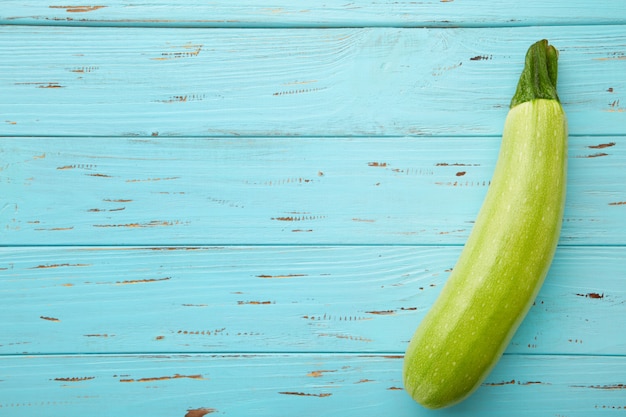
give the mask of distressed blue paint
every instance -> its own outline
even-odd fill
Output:
[[[229,28],[236,27],[337,27],[390,26],[413,27],[476,27],[550,25],[597,25],[622,24],[626,22],[626,14],[621,0],[604,0],[600,6],[584,0],[575,0],[565,3],[560,0],[529,0],[522,2],[514,0],[493,1],[485,0],[464,1],[460,0],[384,1],[360,0],[347,2],[342,0],[329,0],[322,3],[281,0],[260,3],[254,0],[240,0],[223,2],[208,2],[200,0],[189,0],[180,3],[169,0],[134,1],[124,0],[104,0],[92,3],[53,3],[36,0],[4,0],[0,12],[0,24],[117,26],[180,27],[216,27]]]
[[[234,139],[162,138],[138,139],[116,138],[1,138],[5,205],[0,215],[3,223],[3,243],[24,245],[45,243],[103,245],[345,244],[464,244],[492,176],[500,141],[500,137],[374,138],[256,138]],[[561,241],[563,245],[625,244],[626,232],[623,220],[626,208],[626,180],[626,150],[622,136],[570,138],[568,197]]]
[[[216,415],[248,415],[271,416],[293,414],[304,416],[391,415],[402,417],[435,415],[415,404],[401,389],[401,356],[348,354],[272,355],[245,354],[241,355],[153,355],[1,357],[0,364],[7,376],[3,378],[3,398],[0,402],[0,412],[13,416],[46,415],[132,415],[183,416],[190,410],[212,411]],[[607,356],[595,357],[523,355],[507,355],[475,395],[457,407],[437,412],[440,416],[526,416],[530,413],[539,416],[565,415],[576,417],[599,415],[619,416],[623,414],[624,391],[619,385],[623,380],[626,368],[623,358]]]
[[[0,26],[0,86],[4,99],[0,104],[0,135],[39,136],[272,136],[350,136],[499,135],[529,44],[544,36],[560,49],[559,93],[570,119],[571,135],[622,135],[626,124],[624,64],[626,36],[622,26],[579,26],[463,29],[380,28],[257,30],[115,28]]]
[[[487,383],[467,402],[436,414],[448,416],[571,416],[622,415],[626,409],[625,266],[626,169],[625,165],[626,13],[621,0],[596,3],[551,1],[327,1],[322,5],[280,0],[262,6],[250,0],[228,2],[104,1],[87,5],[5,0],[0,7],[0,297],[0,415],[25,415],[254,415],[429,416],[401,390],[401,356],[413,330],[441,289],[470,230],[493,170],[506,110],[528,44],[546,36],[561,51],[559,91],[570,121],[568,201],[560,246],[548,278],[528,316]]]
[[[460,252],[460,247],[329,246],[317,247],[183,247],[173,248],[107,247],[6,248],[0,257],[0,316],[14,318],[0,323],[0,354],[110,353],[211,352],[390,352],[402,355],[414,328],[439,293]],[[621,247],[560,247],[544,288],[507,352],[517,354],[624,354],[623,330],[626,326],[626,292],[621,277],[626,267],[625,248]]]

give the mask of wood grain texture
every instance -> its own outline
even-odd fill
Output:
[[[0,12],[0,24],[71,25],[149,26],[222,27],[313,27],[386,26],[421,27],[482,26],[577,25],[623,24],[626,20],[626,14],[621,0],[603,0],[601,6],[582,0],[564,2],[557,0],[528,0],[523,2],[507,0],[497,2],[482,0],[468,2],[460,0],[384,1],[363,0],[351,1],[332,0],[321,3],[278,0],[262,3],[252,0],[206,2],[201,0],[188,0],[184,2],[173,2],[169,0],[138,1],[120,0],[101,0],[95,3],[82,3],[44,2],[37,0],[3,0]]]
[[[87,247],[21,248],[5,249],[0,256],[0,316],[12,318],[0,323],[0,354],[10,354],[226,352],[391,352],[402,355],[416,326],[440,292],[462,248],[458,247],[392,247],[388,246],[338,247],[266,247]],[[546,282],[528,316],[509,347],[508,354],[589,354],[624,355],[626,347],[622,329],[626,328],[626,291],[622,283],[626,262],[625,247],[560,248]]]
[[[559,88],[572,135],[623,135],[626,118],[624,109],[626,37],[622,26],[592,26],[450,29],[399,28],[309,29],[280,30],[262,29],[185,29],[0,26],[0,88],[4,93],[0,106],[0,136],[237,136],[353,136],[500,135],[511,96],[514,91],[528,45],[545,36],[561,50]]]
[[[402,356],[393,355],[315,354],[310,355],[157,355],[0,357],[3,397],[0,403],[0,413],[13,416],[96,415],[141,415],[164,416],[241,415],[274,416],[278,415],[323,416],[433,416],[431,412],[420,407],[403,392],[401,377]],[[623,415],[626,366],[621,357],[505,355],[485,383],[470,399],[456,407],[436,412],[441,416],[521,416],[534,415],[544,417],[563,415],[574,417]]]
[[[489,184],[500,145],[500,137],[374,138],[248,138],[244,139],[154,138],[0,138],[0,176],[5,202],[0,213],[3,244],[34,245],[41,244],[138,245],[311,244],[464,244]],[[568,193],[561,245],[625,244],[626,184],[626,150],[622,136],[570,137]]]
[[[477,393],[459,406],[436,413],[445,416],[494,416],[586,417],[623,415],[626,409],[625,268],[626,138],[626,11],[622,1],[466,1],[462,0],[313,2],[235,0],[231,2],[102,0],[96,3],[3,0],[0,9],[0,317],[0,415],[19,416],[283,416],[430,416],[401,390],[402,354],[411,334],[443,286],[471,228],[494,167],[507,108],[528,46],[544,36],[560,50],[559,92],[570,121],[568,200],[562,238],[546,284],[500,363]]]

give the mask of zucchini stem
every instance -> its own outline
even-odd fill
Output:
[[[548,44],[547,40],[543,39],[530,46],[526,55],[524,68],[520,76],[516,91],[510,103],[510,109],[519,104],[536,99],[547,99],[560,101],[556,90],[558,66],[558,50],[553,46]]]

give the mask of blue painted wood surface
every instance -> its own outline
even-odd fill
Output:
[[[199,417],[205,415],[477,416],[622,416],[626,410],[626,110],[626,9],[621,1],[426,1],[422,2],[372,1],[308,3],[278,0],[264,5],[245,0],[227,2],[107,1],[90,4],[6,0],[0,3],[0,291],[0,416],[142,415]],[[496,368],[476,394],[459,406],[433,413],[422,408],[402,392],[401,359],[413,331],[443,286],[467,236],[491,178],[507,108],[529,44],[545,36],[560,50],[559,92],[570,121],[568,196],[563,231],[554,263],[536,302]]]

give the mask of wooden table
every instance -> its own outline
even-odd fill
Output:
[[[2,0],[0,10],[0,416],[384,416],[623,416],[626,408],[626,10],[623,1],[462,0],[315,2],[233,0],[229,1],[103,0],[97,3]],[[468,235],[491,178],[506,114],[529,44],[545,37],[560,50],[559,91],[570,125],[568,198],[560,245],[548,278],[532,309],[499,364],[476,394],[461,405],[435,413],[421,408],[402,390],[401,363],[408,339],[444,284]]]

